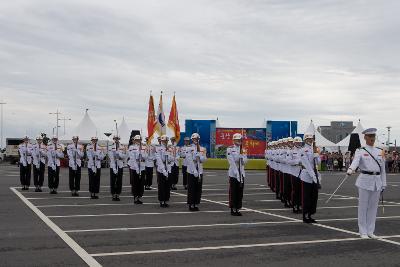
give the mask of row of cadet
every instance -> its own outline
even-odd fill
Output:
[[[69,165],[69,186],[73,196],[79,196],[81,173],[84,158],[86,157],[89,180],[89,190],[91,199],[98,199],[101,174],[101,162],[105,159],[108,151],[110,171],[110,189],[113,201],[120,201],[119,197],[122,191],[122,184],[123,172],[126,161],[129,168],[129,173],[131,189],[135,204],[143,204],[142,199],[145,189],[152,190],[153,169],[156,168],[158,192],[158,199],[161,207],[169,207],[167,203],[170,198],[170,190],[176,190],[179,174],[179,158],[183,159],[182,165],[183,185],[187,192],[187,202],[190,211],[198,211],[201,197],[203,180],[203,164],[206,160],[206,149],[200,146],[200,135],[195,133],[189,138],[185,138],[184,147],[176,147],[175,138],[171,138],[171,144],[168,144],[169,138],[165,135],[158,138],[159,144],[154,146],[143,143],[141,135],[137,135],[132,138],[132,144],[128,146],[121,145],[119,136],[112,137],[114,141],[106,150],[97,144],[98,137],[91,138],[91,143],[84,148],[79,142],[79,136],[74,136],[71,143],[66,148]],[[38,136],[35,144],[29,143],[29,137],[25,136],[23,143],[19,145],[20,162],[20,180],[23,190],[29,190],[32,165],[34,178],[35,192],[42,192],[46,162],[48,167],[48,186],[51,194],[57,194],[60,174],[60,159],[64,158],[64,146],[58,143],[58,138],[54,135],[51,143],[46,146],[42,141],[42,136]],[[241,134],[234,134],[233,139],[233,145],[227,149],[227,157],[230,164],[229,173],[229,200],[232,216],[241,216],[240,210],[242,203],[245,173],[244,166],[248,159],[242,148],[242,138]]]
[[[276,199],[280,199],[286,208],[292,208],[294,213],[303,213],[303,222],[308,223],[315,223],[316,221],[312,217],[316,212],[318,197],[318,191],[321,187],[321,176],[317,169],[317,165],[320,164],[320,158],[318,148],[315,146],[313,134],[304,134],[304,147],[302,137],[286,138],[276,141],[270,142],[266,150],[265,157],[267,161],[267,183],[271,190],[276,193]]]

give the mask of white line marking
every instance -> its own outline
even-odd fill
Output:
[[[294,223],[294,221],[270,221],[266,222],[262,222],[244,223],[239,223],[219,224],[215,224],[193,225],[184,225],[162,226],[157,226],[143,227],[121,228],[112,228],[94,229],[72,230],[67,230],[64,232],[69,233],[75,233],[94,232],[117,231],[126,231],[143,230],[166,229],[171,229],[194,228],[202,228],[217,227],[240,226],[253,226],[260,225],[277,224]]]
[[[243,208],[243,210],[252,211],[258,213],[267,215],[280,218],[283,219],[290,220],[298,222],[301,222],[301,220],[295,219],[294,218],[280,215],[267,212],[263,212],[263,211],[246,208]],[[315,223],[317,224],[312,224],[312,225],[327,229],[328,229],[344,233],[346,233],[359,236],[359,233],[354,232],[339,228],[321,224],[319,223]],[[400,242],[395,242],[390,240],[386,240],[382,238],[378,238],[380,239],[375,239],[386,243],[396,244],[394,245],[400,245]],[[218,204],[226,206],[228,206],[228,204],[216,201],[214,201],[206,199],[201,199],[204,201]],[[171,192],[173,194],[179,194],[181,193]]]
[[[362,241],[365,239],[355,238],[347,238],[343,239],[337,239],[317,240],[307,241],[285,242],[275,243],[253,244],[237,245],[223,246],[205,247],[174,249],[153,250],[145,251],[132,251],[124,252],[104,253],[90,254],[94,257],[119,256],[126,255],[136,255],[147,254],[166,253],[178,252],[197,251],[219,250],[228,249],[248,248],[265,247],[281,246],[294,245],[312,244],[323,243],[345,242],[354,241]]]
[[[51,229],[74,251],[78,256],[90,266],[97,267],[102,266],[67,234],[62,230],[45,215],[36,207],[19,192],[14,188],[9,188],[36,214],[50,229]]]
[[[227,213],[227,210],[217,210],[215,211],[203,211],[193,212],[189,211],[173,212],[149,212],[137,213],[133,213],[105,214],[85,214],[65,215],[60,215],[48,216],[48,218],[66,218],[93,217],[97,217],[118,216],[129,216],[150,215],[175,215],[186,214],[190,214],[194,215],[204,213]]]
[[[48,200],[67,199],[90,199],[90,196],[81,196],[77,197],[69,196],[61,197],[63,196],[60,196],[56,197],[27,197],[28,200]],[[271,195],[276,193],[272,193],[264,192],[262,193],[254,193],[244,194],[244,196],[248,196],[265,195]],[[215,196],[227,196],[230,194],[222,193],[218,193],[214,194],[207,194],[203,195],[204,197]],[[144,196],[141,198],[156,198],[159,196],[155,194],[155,195]],[[111,196],[99,196],[99,199],[111,199]],[[121,195],[118,197],[123,198],[133,198],[133,196],[125,196]],[[176,195],[179,197],[186,197],[186,195],[182,196],[180,195]]]
[[[123,203],[119,204],[115,203],[108,203],[88,204],[69,204],[43,205],[39,205],[35,207],[39,208],[47,208],[66,207],[87,207],[106,206],[134,206],[133,202],[129,203]],[[144,203],[141,205],[161,205],[157,202],[158,203],[153,202],[155,203]],[[168,202],[171,204],[187,204],[187,202]]]

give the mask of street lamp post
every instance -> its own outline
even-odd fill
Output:
[[[389,152],[390,150],[390,131],[392,127],[390,126],[385,127],[388,129],[387,144]]]
[[[1,130],[0,139],[1,137],[0,141],[1,139],[0,143],[0,147],[2,150],[3,146],[3,106],[8,103],[4,102],[0,102],[1,108]]]
[[[56,133],[57,139],[59,134],[58,133],[59,123],[58,125],[59,119],[59,115],[61,114],[58,110],[57,108],[57,110],[54,114],[54,112],[48,114],[52,115],[56,115]],[[53,131],[53,136],[54,134],[54,129]]]
[[[66,118],[64,117],[57,120],[63,121],[64,132],[64,136],[66,133],[66,121],[71,121],[71,118]]]

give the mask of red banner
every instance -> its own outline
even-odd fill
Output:
[[[244,144],[243,148],[247,151],[247,156],[254,158],[264,158],[264,155],[266,147],[266,130],[263,128],[251,128],[247,129],[235,128],[216,128],[216,157],[224,157],[226,152],[226,148],[234,144],[232,138],[235,133],[239,133],[243,135],[244,140]]]

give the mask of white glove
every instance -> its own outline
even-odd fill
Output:
[[[167,171],[163,171],[163,175],[166,177],[168,177],[168,172]]]
[[[386,188],[386,186],[382,186],[381,189],[382,193]]]
[[[349,168],[347,171],[347,175],[352,175],[353,174],[353,170]]]
[[[199,175],[197,171],[194,171],[193,174],[195,177],[198,177]]]

